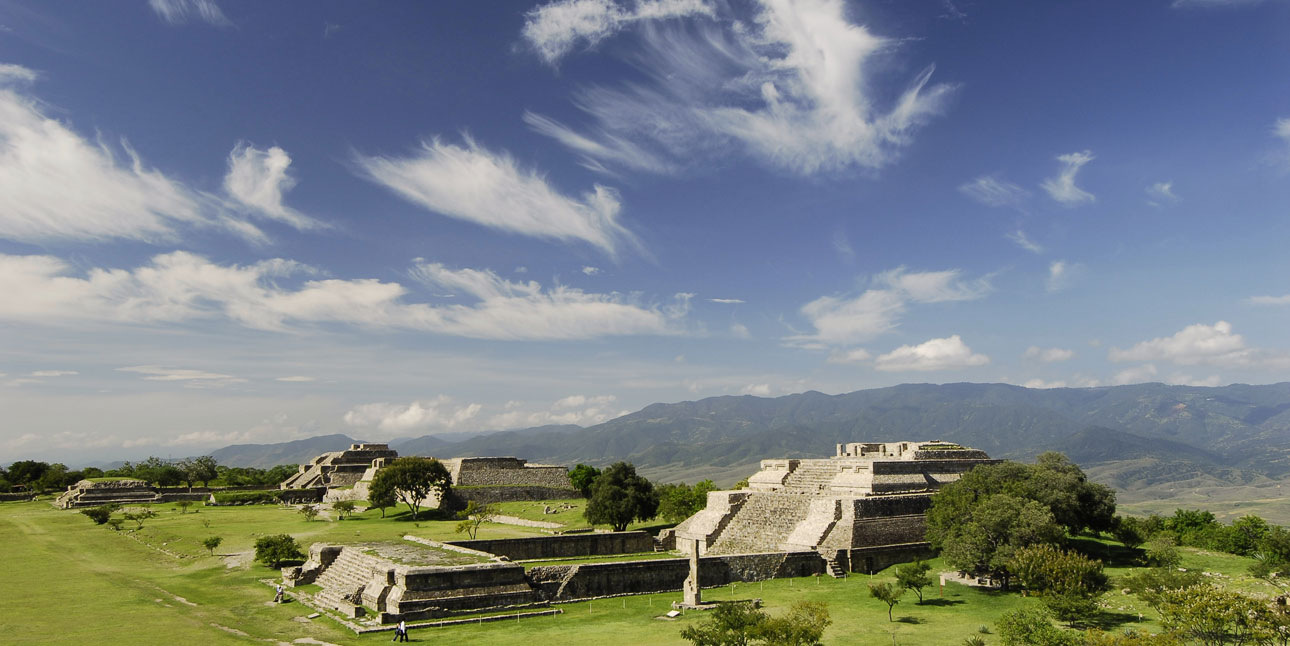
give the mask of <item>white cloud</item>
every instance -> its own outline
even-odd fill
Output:
[[[872,358],[871,354],[863,348],[855,348],[853,349],[837,351],[830,354],[826,361],[829,363],[842,364],[861,363],[866,362]]]
[[[419,400],[406,404],[379,402],[355,406],[344,414],[343,419],[346,424],[359,428],[372,428],[387,434],[400,434],[412,431],[451,430],[472,421],[482,408],[480,404],[457,405],[447,396],[441,395],[429,400]]]
[[[1067,382],[1061,380],[1047,381],[1040,379],[1031,379],[1023,384],[1023,387],[1034,389],[1042,389],[1067,388]]]
[[[1171,7],[1175,9],[1208,8],[1224,8],[1250,6],[1261,4],[1264,0],[1174,0]]]
[[[958,334],[945,338],[932,339],[915,346],[907,345],[901,346],[889,353],[878,356],[875,362],[875,369],[883,371],[926,371],[949,370],[980,366],[989,363],[989,356],[976,354],[964,343]]]
[[[215,198],[192,190],[157,170],[147,168],[137,153],[123,140],[119,147],[128,159],[122,164],[111,146],[101,140],[92,144],[66,125],[43,114],[39,100],[18,91],[14,85],[36,79],[35,73],[15,65],[0,66],[0,237],[26,242],[40,242],[57,239],[98,240],[120,238],[150,241],[173,239],[176,225],[220,225],[251,240],[263,241],[264,235],[248,223],[236,221],[219,212]]]
[[[1029,195],[1028,191],[1017,185],[997,178],[993,176],[982,176],[959,186],[958,190],[974,200],[987,206],[998,207],[1019,207]]]
[[[293,383],[304,383],[317,381],[315,377],[305,376],[300,376],[287,376],[275,378],[275,381]]]
[[[143,365],[118,368],[117,371],[147,375],[142,378],[148,381],[175,382],[181,382],[190,387],[217,386],[246,382],[247,380],[236,376],[193,369],[170,368],[154,365]]]
[[[218,27],[230,26],[232,24],[213,0],[149,0],[149,5],[156,14],[166,22],[172,25],[180,25],[185,24],[191,20],[199,20]]]
[[[583,266],[580,271],[584,274],[588,276],[593,276],[602,272],[599,268],[592,266]]]
[[[1211,375],[1205,378],[1193,378],[1192,376],[1184,374],[1173,374],[1165,382],[1175,385],[1210,387],[1216,387],[1222,385],[1222,380],[1219,375]]]
[[[1157,182],[1146,188],[1146,192],[1149,197],[1148,204],[1158,207],[1170,203],[1176,202],[1180,199],[1172,190],[1173,182]]]
[[[243,142],[237,144],[230,153],[228,161],[228,171],[224,179],[224,187],[230,196],[253,214],[282,222],[301,230],[321,227],[319,222],[287,206],[282,203],[283,194],[294,186],[296,180],[287,173],[292,159],[282,148],[274,146],[263,151]]]
[[[757,384],[749,384],[743,387],[740,391],[740,395],[751,395],[761,397],[768,397],[771,393],[771,388],[769,384],[765,383],[761,383]]]
[[[1073,358],[1074,354],[1073,350],[1058,348],[1041,348],[1037,346],[1030,346],[1023,354],[1024,358],[1037,360],[1048,363],[1065,361]]]
[[[1260,305],[1290,305],[1290,295],[1284,295],[1282,296],[1255,296],[1248,299],[1250,303]]]
[[[1112,378],[1112,383],[1116,385],[1122,385],[1142,383],[1152,380],[1157,375],[1157,368],[1152,364],[1143,364],[1138,366],[1132,367],[1119,372]]]
[[[1219,321],[1213,325],[1198,324],[1190,325],[1169,337],[1161,337],[1139,343],[1126,350],[1112,348],[1107,356],[1113,362],[1132,361],[1170,361],[1179,365],[1210,365],[1231,367],[1274,368],[1290,367],[1290,353],[1249,347],[1242,336],[1234,333],[1231,324],[1225,321]]]
[[[636,244],[636,238],[618,222],[620,205],[618,193],[613,188],[597,185],[578,200],[555,191],[537,171],[521,169],[509,154],[489,152],[467,137],[465,148],[435,140],[424,142],[419,154],[407,158],[359,157],[358,163],[367,178],[388,188],[409,201],[441,214],[499,230],[530,236],[563,240],[582,240],[612,255],[623,242]]]
[[[864,343],[895,328],[910,302],[921,303],[974,300],[981,298],[993,290],[987,279],[965,280],[960,277],[960,269],[930,272],[909,272],[903,266],[877,275],[872,282],[877,286],[867,290],[856,297],[824,296],[804,305],[800,310],[815,328],[815,333],[790,336],[786,340],[789,344],[808,349]]]
[[[1084,272],[1084,265],[1077,263],[1070,263],[1064,260],[1057,260],[1050,263],[1048,275],[1045,286],[1046,290],[1051,294],[1071,288]]]
[[[554,402],[547,408],[539,410],[525,409],[521,402],[508,403],[506,412],[493,416],[489,419],[490,428],[509,429],[557,424],[572,424],[583,426],[598,424],[623,415],[629,412],[613,408],[617,398],[611,395],[588,396],[580,395],[570,395]]]
[[[741,299],[721,298],[709,298],[708,301],[713,303],[726,304],[742,304],[746,302]]]
[[[1006,234],[1006,237],[1023,249],[1032,253],[1039,254],[1043,253],[1044,248],[1030,239],[1024,231],[1019,229],[1014,232]]]
[[[751,332],[745,325],[738,323],[733,323],[730,327],[730,332],[733,337],[740,339],[748,339],[752,338]]]
[[[1083,166],[1095,158],[1090,151],[1089,150],[1061,155],[1055,158],[1064,165],[1056,177],[1047,179],[1040,185],[1055,200],[1067,206],[1075,206],[1082,203],[1095,201],[1095,196],[1075,185],[1076,175]]]
[[[412,274],[424,283],[473,297],[474,303],[439,306],[405,301],[408,291],[403,285],[371,279],[307,279],[294,289],[278,284],[293,276],[318,271],[288,260],[272,259],[249,265],[218,265],[186,251],[155,256],[150,264],[132,270],[91,269],[84,278],[72,275],[72,267],[51,256],[0,256],[0,305],[0,320],[63,325],[86,321],[153,324],[225,319],[252,329],[288,330],[301,325],[336,323],[375,328],[399,328],[475,338],[523,340],[540,339],[576,339],[635,334],[676,334],[678,323],[688,314],[688,297],[679,294],[670,306],[643,305],[624,295],[591,293],[558,285],[546,291],[537,282],[519,283],[507,281],[488,270],[451,270],[437,264],[419,263]]]
[[[32,373],[28,376],[40,378],[52,378],[64,376],[71,376],[78,375],[79,371],[65,370],[39,370]],[[1,373],[0,376],[4,376]]]
[[[929,83],[934,66],[924,67],[902,90],[885,92],[873,87],[875,58],[891,52],[898,44],[849,21],[843,0],[759,1],[751,23],[718,18],[686,25],[652,24],[641,30],[642,51],[631,62],[647,76],[644,80],[582,89],[574,103],[592,118],[593,125],[580,133],[540,115],[527,115],[530,125],[583,155],[587,166],[619,165],[636,170],[673,170],[678,166],[699,166],[725,157],[734,145],[774,168],[802,175],[886,166],[911,139],[912,132],[940,111],[953,86]],[[559,33],[594,33],[602,37],[611,34],[598,28],[604,21],[593,21],[582,31],[563,29]],[[578,2],[560,6],[587,6],[601,4]]]
[[[634,23],[649,20],[658,20],[698,15],[714,16],[713,9],[703,0],[636,0],[630,9],[613,0],[557,0],[530,10],[527,14],[523,34],[524,38],[546,62],[553,65],[582,42],[589,47]]]

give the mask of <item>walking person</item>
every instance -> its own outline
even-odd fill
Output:
[[[274,603],[281,603],[283,600],[284,590],[281,584],[276,584],[276,593],[274,599]]]
[[[401,620],[396,628],[395,635],[395,641],[408,642],[409,640],[407,632],[406,622]]]

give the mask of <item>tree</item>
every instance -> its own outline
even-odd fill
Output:
[[[904,594],[904,589],[894,586],[890,583],[885,582],[878,584],[870,583],[868,586],[870,596],[886,603],[888,607],[889,622],[893,621],[892,614],[893,608],[899,601],[900,596]]]
[[[930,564],[920,560],[913,563],[906,563],[897,567],[896,576],[896,583],[901,589],[913,591],[917,596],[919,605],[923,603],[923,588],[933,585],[933,580],[928,574],[931,568]]]
[[[767,645],[782,646],[817,646],[827,626],[832,623],[826,605],[819,602],[798,602],[793,604],[784,616],[764,619],[755,631],[756,637]]]
[[[189,508],[193,505],[193,502],[189,500],[181,500],[176,502],[176,505],[180,513],[182,514],[186,513]]]
[[[1044,610],[1037,608],[1027,608],[1004,613],[995,624],[1003,646],[1082,646],[1083,640],[1079,633],[1072,631],[1065,631],[1053,625],[1050,617]]]
[[[1193,640],[1205,646],[1218,646],[1229,644],[1262,643],[1272,639],[1277,624],[1265,603],[1225,590],[1206,585],[1198,585],[1182,589],[1162,591],[1160,610],[1162,624],[1168,629],[1177,633],[1185,639]]]
[[[1069,623],[1090,618],[1098,612],[1095,600],[1109,588],[1108,577],[1104,574],[1102,561],[1090,559],[1076,552],[1062,550],[1049,545],[1039,544],[1023,548],[1014,555],[1010,568],[1021,583],[1029,590],[1042,594],[1044,603],[1059,620]]]
[[[311,521],[319,515],[319,510],[316,505],[306,504],[299,509],[299,513],[303,515],[307,522]]]
[[[122,514],[124,520],[131,521],[136,523],[136,530],[141,529],[145,520],[157,517],[156,516],[156,512],[150,509],[141,509],[130,512],[127,512]]]
[[[222,537],[218,536],[210,536],[203,540],[202,545],[207,548],[212,556],[215,548],[216,550],[222,543]]]
[[[90,518],[96,524],[101,525],[107,523],[111,516],[112,510],[106,506],[98,506],[80,510],[80,512]]]
[[[658,515],[669,522],[676,523],[681,522],[706,507],[707,493],[716,489],[715,484],[710,480],[703,480],[692,487],[684,483],[659,485],[658,490],[659,500]]]
[[[302,559],[304,556],[294,538],[287,534],[264,536],[255,541],[255,560],[271,568],[279,568],[284,562]]]
[[[12,463],[8,470],[8,479],[12,484],[33,486],[50,467],[49,463],[31,460],[23,460]]]
[[[1145,521],[1141,518],[1130,516],[1117,516],[1112,531],[1112,535],[1127,548],[1135,549],[1142,545],[1148,535],[1145,531]]]
[[[110,518],[105,522],[109,527],[115,531],[120,531],[121,527],[123,523],[124,519],[120,518]]]
[[[585,464],[579,463],[574,468],[569,471],[569,476],[570,482],[573,488],[579,491],[583,498],[589,498],[591,494],[591,487],[595,480],[600,474],[600,470]]]
[[[381,518],[385,518],[385,510],[396,505],[398,501],[394,491],[391,489],[369,489],[368,500],[369,505],[379,509],[381,513]]]
[[[681,637],[697,646],[747,646],[758,644],[769,646],[817,646],[826,628],[831,622],[826,605],[818,602],[799,602],[792,605],[787,613],[779,617],[773,617],[747,603],[721,603],[706,616],[705,620],[682,630]]]
[[[1176,542],[1173,536],[1166,532],[1160,532],[1145,543],[1145,559],[1148,564],[1154,567],[1175,568],[1181,564],[1182,558],[1176,546]]]
[[[457,533],[467,532],[470,539],[475,540],[480,524],[490,521],[496,514],[496,507],[490,504],[481,505],[473,500],[469,500],[465,509],[457,513],[457,517],[460,521],[455,529]]]
[[[1159,613],[1161,601],[1161,593],[1166,590],[1177,590],[1199,585],[1205,580],[1200,572],[1192,571],[1181,571],[1173,567],[1154,567],[1156,568],[1137,569],[1131,574],[1120,579],[1120,584],[1131,593],[1136,595]]]
[[[1255,556],[1255,561],[1249,568],[1251,574],[1264,580],[1284,590],[1290,586],[1290,530],[1277,526],[1269,527],[1267,532],[1260,541]]]
[[[346,516],[352,514],[356,507],[355,503],[351,501],[340,501],[333,503],[333,509],[337,512],[339,520],[344,520]]]
[[[927,512],[928,524],[927,537],[934,547],[940,548],[946,563],[962,571],[993,576],[1000,579],[1006,590],[1011,573],[1009,566],[1016,551],[1028,546],[1043,543],[1056,544],[1062,540],[1064,533],[1047,507],[1036,501],[1018,498],[1007,494],[996,494],[985,497],[981,502],[964,504],[956,497],[945,498],[949,504],[937,506],[938,493],[933,499],[933,507]]]
[[[187,460],[181,461],[179,467],[184,475],[184,479],[190,489],[193,481],[199,481],[206,487],[212,479],[218,478],[218,464],[212,456],[207,455]]]
[[[637,474],[633,465],[625,462],[617,462],[609,467],[597,477],[592,486],[591,495],[584,511],[584,517],[592,524],[609,524],[614,531],[624,531],[633,520],[644,521],[655,517],[659,504],[658,495],[650,481]]]
[[[439,500],[443,500],[448,494],[451,484],[451,475],[438,459],[417,457],[405,457],[394,460],[378,471],[370,486],[370,496],[388,496],[391,492],[408,506],[414,520],[418,518],[419,509],[423,502],[433,494]]]

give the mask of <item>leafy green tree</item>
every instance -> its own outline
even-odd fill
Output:
[[[768,645],[781,646],[818,646],[826,628],[832,623],[826,605],[819,602],[797,602],[792,605],[787,613],[780,617],[769,617],[763,620],[754,632],[757,639]]]
[[[122,516],[124,520],[136,523],[136,531],[142,528],[144,521],[156,517],[156,512],[150,509],[145,508],[123,513]]]
[[[1285,590],[1290,587],[1290,530],[1277,526],[1272,526],[1260,541],[1255,556],[1255,562],[1249,567],[1251,574]]]
[[[337,512],[339,520],[343,520],[355,511],[356,507],[355,503],[351,501],[340,501],[333,503],[332,507]]]
[[[1065,631],[1053,625],[1050,615],[1041,608],[1025,608],[1004,613],[995,624],[1003,646],[1082,646],[1083,640],[1080,633],[1073,631]]]
[[[447,469],[437,459],[417,457],[402,457],[394,460],[378,471],[371,484],[369,496],[380,497],[387,497],[392,493],[409,507],[413,520],[417,519],[421,505],[433,495],[439,500],[444,500],[451,488],[451,477]]]
[[[1119,583],[1131,593],[1136,595],[1155,610],[1159,611],[1161,600],[1161,593],[1166,590],[1177,590],[1203,584],[1204,578],[1201,573],[1194,571],[1181,571],[1174,567],[1136,568],[1132,573],[1120,579]]]
[[[655,517],[659,504],[658,494],[649,480],[637,474],[633,465],[625,462],[617,462],[602,472],[593,483],[590,497],[584,510],[584,516],[591,524],[610,525],[614,531],[624,531],[633,520],[645,521]]]
[[[202,541],[202,545],[207,548],[212,556],[215,548],[216,550],[222,543],[223,539],[219,536],[210,536]]]
[[[658,515],[669,522],[676,523],[681,522],[706,507],[707,493],[716,489],[715,484],[710,480],[703,480],[692,487],[684,483],[659,485],[658,490],[660,503],[658,509]]]
[[[1270,531],[1270,527],[1266,521],[1257,515],[1245,515],[1232,522],[1231,526],[1227,528],[1225,544],[1218,547],[1226,552],[1243,556],[1250,556],[1256,553],[1261,543]]]
[[[106,506],[98,506],[80,510],[80,512],[90,518],[96,524],[101,525],[107,523],[111,516],[112,510]]]
[[[192,508],[193,502],[189,500],[181,500],[176,502],[176,505],[180,513],[183,514],[187,512],[191,506]]]
[[[370,506],[379,509],[381,513],[381,518],[385,518],[385,509],[396,506],[398,501],[396,494],[392,489],[369,489],[368,502]]]
[[[1130,549],[1135,549],[1142,545],[1147,536],[1146,529],[1146,523],[1142,518],[1130,516],[1116,516],[1112,530],[1112,534],[1115,539]]]
[[[305,517],[306,521],[311,521],[319,515],[319,508],[315,505],[308,504],[303,506],[299,509],[299,513]]]
[[[254,544],[255,552],[255,560],[271,568],[279,568],[284,562],[302,559],[304,555],[293,537],[287,534],[281,534],[259,537]]]
[[[766,614],[746,603],[722,603],[710,612],[705,620],[682,630],[681,637],[697,646],[748,646],[753,643],[757,636],[756,631],[766,619]]]
[[[63,490],[80,479],[80,472],[70,472],[66,466],[60,463],[56,463],[50,465],[35,483],[34,488],[40,491],[56,491]]]
[[[591,494],[591,487],[595,480],[601,473],[599,469],[589,465],[579,463],[574,468],[569,471],[569,476],[570,482],[573,488],[579,491],[583,498],[589,498]]]
[[[467,533],[470,539],[475,540],[479,527],[485,522],[491,521],[496,515],[496,506],[489,504],[480,505],[477,501],[469,500],[465,509],[457,513],[457,517],[460,521],[456,527],[456,533]]]
[[[1101,561],[1090,559],[1076,552],[1062,550],[1050,545],[1038,544],[1019,549],[1012,559],[1011,570],[1026,589],[1040,593],[1046,606],[1060,620],[1069,623],[1088,619],[1097,614],[1096,600],[1109,588],[1109,581],[1103,570]]]
[[[931,568],[930,564],[920,560],[913,563],[907,563],[898,566],[896,572],[896,583],[901,589],[913,591],[918,599],[918,604],[923,604],[923,588],[931,586],[934,582],[928,574]]]
[[[12,463],[8,470],[8,479],[12,484],[34,486],[50,467],[49,463],[31,460],[23,460]]]
[[[105,522],[109,527],[115,531],[120,531],[122,525],[125,519],[119,518],[110,518]]]
[[[938,507],[935,495],[932,508],[927,513],[928,524],[927,537],[934,547],[939,548],[946,563],[962,571],[978,574],[988,574],[1001,580],[1006,590],[1011,574],[1009,567],[1016,550],[1040,543],[1057,544],[1065,534],[1047,507],[1036,501],[1019,498],[1006,494],[987,495],[982,501],[959,506],[960,500],[950,497],[950,504]]]
[[[1161,532],[1150,538],[1145,545],[1145,561],[1153,567],[1176,568],[1181,564],[1182,557],[1176,546],[1176,540],[1173,535],[1167,532]]]
[[[190,490],[193,482],[200,482],[205,486],[218,477],[218,464],[214,457],[207,455],[181,461],[178,465],[183,474],[183,478]]]
[[[873,583],[868,584],[868,589],[871,597],[875,598],[885,603],[888,607],[889,622],[893,621],[892,612],[905,590],[888,582],[875,584]]]

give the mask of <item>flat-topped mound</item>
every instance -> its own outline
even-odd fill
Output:
[[[110,504],[124,505],[129,504],[152,503],[161,501],[158,491],[145,481],[133,478],[92,478],[79,481],[56,499],[55,504],[59,507],[65,509],[88,507]]]

